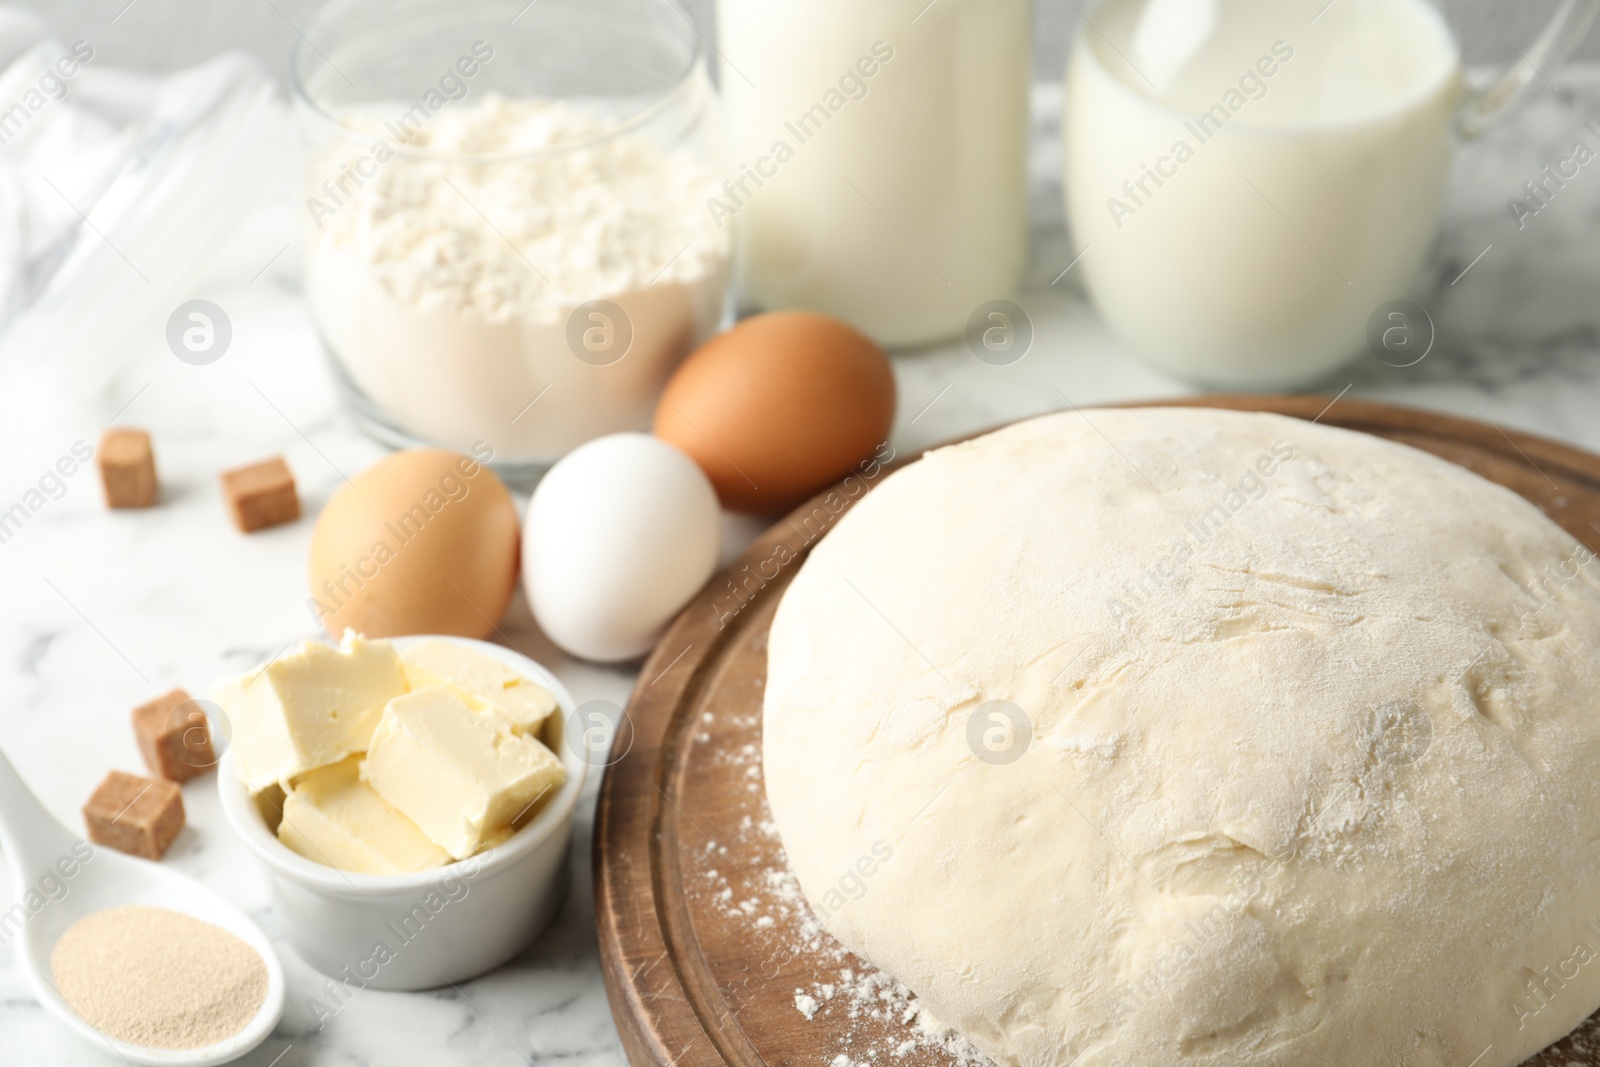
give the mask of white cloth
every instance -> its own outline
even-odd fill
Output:
[[[104,67],[88,41],[65,43],[48,38],[35,16],[0,5],[0,366],[0,374],[31,375],[43,367],[54,377],[69,376],[78,392],[97,390],[116,374],[135,336],[158,335],[171,309],[193,296],[192,287],[237,219],[260,201],[292,153],[293,131],[288,107],[259,64],[239,53],[229,53],[194,68],[161,77]]]

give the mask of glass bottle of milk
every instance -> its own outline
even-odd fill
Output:
[[[843,318],[888,347],[914,346],[960,334],[979,305],[1011,295],[1021,278],[1027,255],[1026,160],[1033,0],[718,0],[720,82],[729,124],[731,166],[721,194],[707,208],[734,231],[741,306],[752,309],[805,308]]]

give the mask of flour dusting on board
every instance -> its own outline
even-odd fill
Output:
[[[742,781],[750,805],[732,842],[704,841],[696,853],[702,864],[697,887],[691,877],[689,888],[729,918],[748,924],[763,980],[779,985],[791,981],[786,965],[799,960],[828,974],[828,980],[793,988],[793,1009],[803,1021],[824,1024],[841,1035],[835,1047],[820,1049],[819,1067],[863,1067],[893,1064],[919,1050],[963,1067],[993,1067],[989,1059],[927,1011],[909,988],[852,955],[828,935],[810,907],[788,862],[764,796],[760,744],[751,742],[725,746],[710,757]],[[731,727],[739,737],[759,736],[760,714],[730,716],[720,725],[711,712],[703,712],[694,735],[695,742],[710,747],[715,726]],[[736,844],[741,855],[762,857],[759,871],[737,863],[727,845]]]

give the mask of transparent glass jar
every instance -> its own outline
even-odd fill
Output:
[[[592,436],[648,426],[662,383],[681,359],[721,324],[727,309],[729,237],[706,206],[721,181],[721,132],[699,32],[668,0],[616,0],[601,7],[576,0],[337,0],[324,9],[299,46],[292,66],[297,110],[310,151],[304,204],[307,297],[344,399],[362,427],[386,443],[492,450],[492,465],[513,477],[536,472]]]

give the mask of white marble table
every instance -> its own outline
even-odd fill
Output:
[[[353,430],[338,410],[298,288],[293,212],[288,196],[242,226],[200,294],[225,307],[236,329],[233,349],[209,368],[182,365],[156,339],[130,339],[131,365],[108,396],[86,399],[75,412],[40,421],[30,395],[0,395],[0,510],[80,438],[93,444],[110,418],[154,430],[164,491],[163,504],[149,513],[107,513],[92,471],[78,472],[0,551],[0,743],[53,812],[76,828],[78,808],[107,768],[140,768],[126,716],[129,707],[177,683],[198,692],[315,631],[303,601],[309,519],[248,538],[230,530],[215,488],[216,470],[281,451],[296,471],[309,514],[382,450]],[[1600,71],[1572,72],[1509,125],[1461,152],[1444,233],[1417,295],[1440,325],[1440,343],[1422,364],[1401,371],[1364,358],[1329,380],[1323,389],[1482,418],[1600,450],[1600,166],[1591,165],[1519,233],[1505,201],[1578,136],[1597,142],[1580,124],[1600,111]],[[244,1062],[257,1065],[489,1065],[561,1059],[577,1066],[623,1063],[598,967],[588,863],[594,780],[581,808],[574,892],[554,928],[514,963],[457,991],[409,994],[363,991],[323,1030],[305,1005],[323,980],[284,947],[289,1006],[277,1032]],[[986,366],[960,345],[896,359],[902,400],[893,442],[900,453],[995,423],[1064,406],[1184,394],[1190,388],[1136,361],[1103,331],[1070,274],[1051,284],[1071,258],[1061,224],[1053,92],[1039,98],[1034,265],[1021,301],[1038,329],[1032,352],[1011,367]],[[206,881],[279,933],[259,871],[225,828],[211,781],[186,787],[189,826],[165,862]],[[8,947],[0,947],[0,1064],[86,1064],[121,1062],[80,1043],[31,1001]],[[625,702],[635,672],[580,664],[561,655],[538,633],[520,596],[503,628],[516,647],[554,668],[578,698]],[[0,911],[11,904],[10,888],[0,885]],[[733,542],[754,531],[735,522]]]

